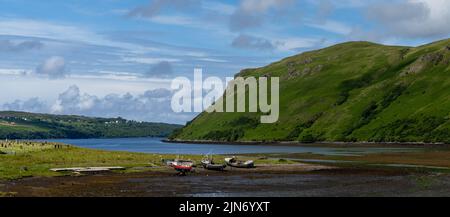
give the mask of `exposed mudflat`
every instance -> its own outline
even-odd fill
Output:
[[[80,176],[70,176],[47,178],[29,178],[18,180],[0,182],[0,191],[5,196],[40,196],[47,197],[54,196],[71,197],[112,196],[139,197],[148,196],[152,197],[167,196],[204,196],[208,197],[237,196],[267,197],[280,196],[294,197],[305,196],[450,196],[450,175],[433,173],[412,173],[401,170],[363,169],[351,169],[305,164],[296,164],[292,165],[261,165],[254,169],[234,169],[224,172],[217,172],[200,169],[186,176],[178,176],[171,170],[167,168],[160,168],[154,171],[120,174],[122,173],[109,173]]]

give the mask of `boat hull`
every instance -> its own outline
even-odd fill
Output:
[[[178,171],[181,172],[188,172],[192,171],[192,166],[178,165],[174,165],[173,168]]]
[[[248,161],[239,161],[232,158],[226,158],[225,161],[228,166],[238,168],[254,168],[254,162],[250,160]]]
[[[226,167],[226,165],[224,164],[216,164],[214,163],[210,160],[204,160],[201,162],[204,169],[210,170],[223,171]]]

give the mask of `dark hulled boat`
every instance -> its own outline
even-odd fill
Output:
[[[217,164],[212,160],[214,159],[210,158],[207,157],[201,161],[203,167],[208,170],[212,170],[223,171],[226,167],[226,165],[224,164]]]

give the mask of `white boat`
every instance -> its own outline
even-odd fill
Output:
[[[206,156],[201,162],[203,167],[206,169],[211,170],[215,170],[222,171],[226,168],[226,164],[217,164],[213,161],[212,157]]]
[[[225,158],[225,161],[228,166],[239,168],[254,168],[254,161],[252,160],[243,161],[239,160],[235,157],[231,157],[233,158]]]

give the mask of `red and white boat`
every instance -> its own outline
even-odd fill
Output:
[[[193,169],[194,162],[186,160],[174,160],[171,164],[170,166],[172,167],[181,174],[185,174],[192,171]]]

